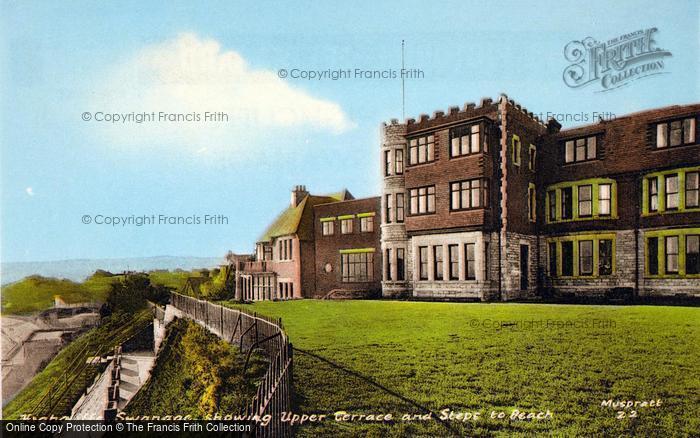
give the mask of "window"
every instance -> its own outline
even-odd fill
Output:
[[[360,217],[360,231],[363,232],[373,232],[374,230],[374,218],[375,217],[371,216]]]
[[[678,209],[679,205],[679,187],[678,174],[670,175],[665,177],[665,210],[671,210]]]
[[[409,164],[414,165],[429,162],[434,160],[434,136],[432,135],[422,137],[409,140],[409,156],[410,160]]]
[[[273,248],[269,245],[265,245],[263,249],[263,256],[264,260],[271,260],[273,259],[272,252]]]
[[[658,252],[658,237],[652,237],[647,240],[647,250],[648,270],[650,275],[659,275]]]
[[[325,236],[329,236],[334,234],[334,221],[332,220],[328,220],[330,221],[326,221],[322,222],[322,235]]]
[[[353,231],[353,220],[352,218],[348,218],[346,219],[341,219],[341,234],[351,234]]]
[[[556,191],[552,190],[552,191],[547,192],[548,202],[549,211],[548,212],[549,220],[552,221],[556,221]]]
[[[293,243],[292,239],[279,239],[278,242],[278,254],[279,260],[292,260],[293,256],[292,257],[293,251]]]
[[[536,222],[536,191],[534,185],[530,184],[528,188],[528,215],[530,222]]]
[[[599,247],[598,270],[599,275],[611,275],[613,270],[613,249],[612,240],[608,239],[602,239],[598,241]]]
[[[590,217],[592,214],[592,185],[584,185],[578,187],[578,212],[580,217]]]
[[[566,187],[561,189],[561,215],[562,219],[571,219],[573,216],[573,210],[572,187]]]
[[[390,151],[384,151],[384,174],[385,176],[389,176],[391,174],[390,170],[391,168]]]
[[[397,281],[405,281],[405,250],[402,248],[396,248],[396,269],[397,273],[396,277]]]
[[[385,195],[385,223],[391,223],[392,219],[391,215],[392,211],[392,202],[391,204],[392,197],[390,194],[386,194],[388,195]]]
[[[695,208],[700,206],[699,200],[700,186],[700,172],[689,172],[685,174],[685,208]]]
[[[489,260],[490,260],[489,253],[489,242],[484,242],[484,280],[489,280],[489,271],[490,267]]]
[[[435,186],[429,186],[427,187],[422,187],[409,190],[410,206],[410,213],[415,215],[420,214],[435,213]]]
[[[597,137],[594,136],[565,141],[565,163],[570,163],[586,161],[595,159],[597,155]]]
[[[513,135],[512,142],[512,157],[514,165],[519,166],[520,166],[521,158],[521,144],[520,139],[517,135]]]
[[[658,210],[658,178],[654,177],[647,180],[648,186],[648,199],[649,211],[654,212]]]
[[[368,282],[373,280],[373,252],[360,252],[358,253],[341,253],[341,278],[343,282]]]
[[[528,162],[529,170],[533,171],[533,173],[536,169],[536,146],[531,144],[530,143],[529,150],[529,158]]]
[[[487,207],[488,205],[488,184],[487,180],[476,179],[466,181],[454,182],[450,184],[450,210],[461,210],[465,209]]]
[[[459,245],[448,245],[449,267],[449,280],[458,280],[459,276]]]
[[[686,235],[686,274],[700,274],[700,235]]]
[[[593,240],[585,240],[583,241],[579,241],[579,275],[593,275]]]
[[[433,246],[433,255],[434,261],[433,265],[434,273],[434,280],[443,280],[443,254],[442,252],[443,248],[440,244],[436,246]]]
[[[556,277],[557,273],[557,242],[550,242],[548,246],[549,246],[549,275],[552,277]]]
[[[489,181],[488,179],[483,179],[482,182],[483,192],[482,190],[483,196],[482,206],[485,208],[488,208],[490,204],[488,203],[490,202]]]
[[[573,263],[574,259],[573,254],[573,241],[565,241],[561,243],[562,255],[562,276],[573,276]]]
[[[476,265],[475,258],[475,243],[466,243],[465,246],[465,279],[470,280],[474,280],[475,278]]]
[[[599,202],[598,210],[598,214],[602,216],[607,216],[611,215],[611,184],[600,184],[598,187],[598,204]]]
[[[404,153],[403,149],[396,149],[395,152],[395,175],[399,175],[403,174],[404,165],[403,161]]]
[[[385,252],[386,269],[385,274],[385,280],[388,281],[392,281],[392,277],[391,254],[391,249],[386,249]]]
[[[678,236],[667,236],[665,239],[665,273],[678,273]]]
[[[428,247],[419,247],[419,280],[428,280]]]
[[[396,196],[396,222],[400,223],[404,222],[405,215],[404,200],[404,194],[402,193],[397,193]]]
[[[692,117],[678,120],[656,124],[656,148],[663,148],[677,146],[687,144],[691,144],[695,142],[696,126],[696,119]]]
[[[480,133],[480,127],[479,123],[474,125],[466,126],[455,128],[450,131],[450,137],[451,141],[450,146],[450,156],[455,157],[478,153],[481,151]]]

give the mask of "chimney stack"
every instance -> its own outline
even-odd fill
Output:
[[[304,185],[297,185],[292,189],[291,198],[291,206],[294,207],[298,206],[301,201],[309,194]]]
[[[556,119],[550,117],[546,124],[547,128],[547,132],[550,134],[558,133],[561,130],[562,126]]]

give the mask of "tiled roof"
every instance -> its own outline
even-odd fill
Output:
[[[294,234],[297,234],[300,240],[311,240],[313,237],[313,206],[324,203],[335,202],[345,200],[353,196],[346,190],[326,196],[308,195],[295,207],[290,206],[281,213],[268,227],[263,234],[258,240],[258,242],[268,242],[277,237]]]

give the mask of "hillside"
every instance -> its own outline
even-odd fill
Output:
[[[152,312],[145,308],[133,314],[119,313],[105,319],[100,326],[90,330],[66,346],[19,394],[3,408],[4,419],[16,419],[25,414],[45,415],[51,413],[58,415],[66,415],[85,389],[101,371],[104,365],[92,365],[87,363],[88,358],[108,354],[114,345],[125,341],[135,334],[144,329],[152,322]]]
[[[3,287],[2,292],[2,314],[21,314],[44,310],[54,306],[54,296],[59,295],[65,303],[95,302],[104,302],[110,289],[110,284],[122,277],[114,276],[94,275],[81,284],[70,280],[51,278],[34,275]]]
[[[58,295],[66,304],[85,302],[104,302],[110,289],[111,284],[123,278],[123,275],[113,275],[105,271],[99,270],[84,281],[80,283],[65,279],[50,278],[37,275],[33,275],[11,284],[2,287],[2,314],[25,314],[50,309],[54,304],[54,296]],[[188,277],[196,277],[201,275],[199,270],[190,271],[178,270],[172,271],[156,270],[148,273],[148,277],[153,285],[162,285],[177,291],[183,287]]]
[[[169,326],[168,333],[150,378],[127,406],[125,412],[129,415],[138,415],[159,416],[177,414],[201,418],[218,413],[223,414],[241,414],[256,390],[256,384],[265,373],[266,365],[261,356],[253,355],[245,376],[243,374],[244,357],[237,348],[223,341],[195,323],[187,320],[178,320]]]

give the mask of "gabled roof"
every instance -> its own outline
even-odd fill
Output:
[[[287,207],[268,227],[263,234],[258,240],[258,242],[270,242],[273,238],[287,235],[296,234],[300,240],[309,240],[313,239],[313,208],[315,205],[352,199],[352,196],[349,191],[344,190],[340,192],[324,196],[313,195],[309,194],[295,207],[291,206]]]

